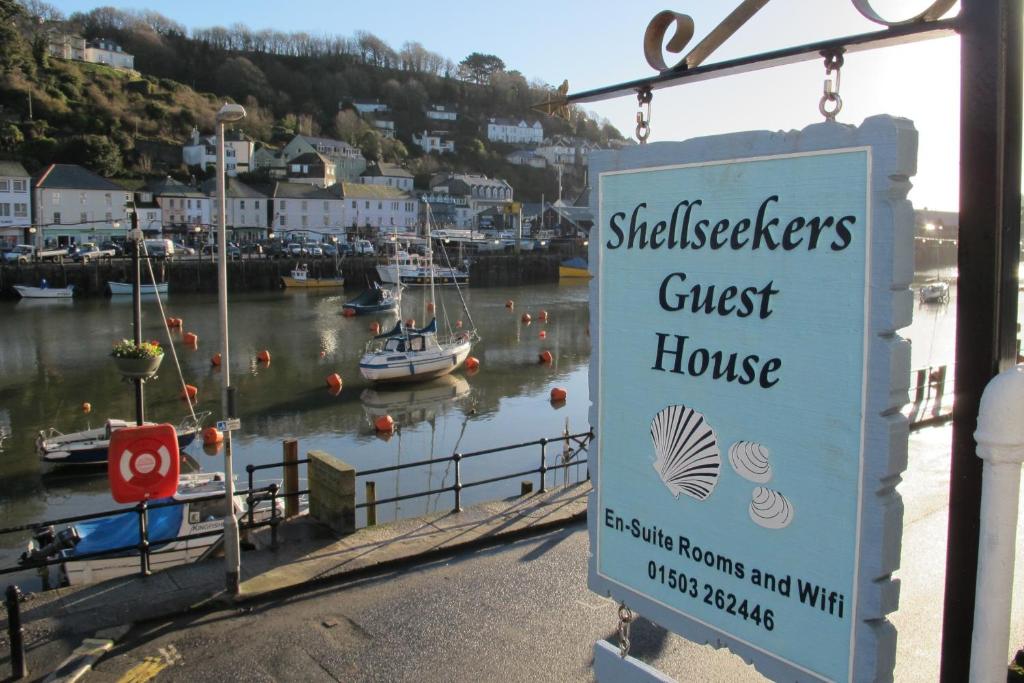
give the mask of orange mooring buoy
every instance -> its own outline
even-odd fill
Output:
[[[181,398],[189,400],[195,400],[198,390],[195,386],[186,384],[180,395],[181,395]]]
[[[175,318],[175,327],[179,329],[183,327],[183,319],[179,318]]]
[[[172,328],[176,327],[176,319],[171,317],[169,317],[165,319],[165,320],[167,327]]]
[[[514,301],[510,299],[505,302],[505,307],[510,310],[514,308]]]
[[[192,332],[186,332],[183,336],[183,342],[187,345],[194,347],[198,346],[198,335]]]
[[[429,313],[433,313],[435,310],[435,306],[433,302],[428,302],[426,308],[426,309]]]
[[[541,330],[538,335],[538,338],[541,339],[545,339],[547,335],[546,336],[546,331],[542,330]]]
[[[269,363],[271,359],[271,355],[269,350],[264,349],[258,353],[256,357],[259,362]]]
[[[415,328],[416,324],[416,323],[415,319],[410,318],[405,321],[405,326],[409,328]]]
[[[539,361],[542,363],[549,364],[553,362],[553,357],[550,351],[544,350],[539,355]]]
[[[222,359],[222,355],[218,352],[213,355],[210,360],[212,366],[217,367],[221,366]]]
[[[89,414],[91,411],[92,407],[90,403],[88,402],[83,402],[82,405],[82,412],[85,414]]]
[[[553,402],[564,402],[567,397],[567,392],[564,388],[560,387],[555,387],[551,389],[550,396],[550,400]]]
[[[461,320],[457,320],[455,326],[457,329],[461,329],[463,327],[463,323]]]
[[[524,313],[521,317],[521,322],[528,324],[532,322],[532,318],[530,314],[528,313]]]
[[[326,351],[322,350],[320,352],[320,358],[322,359],[326,357]]]
[[[395,423],[393,419],[390,415],[383,415],[376,418],[374,422],[375,431],[383,433],[390,433],[394,431],[395,427]]]
[[[547,311],[543,309],[541,309],[538,314],[538,318],[540,321],[547,322],[549,317],[549,315]]]
[[[342,385],[342,380],[341,376],[337,373],[333,373],[326,377],[326,382],[328,386],[332,388],[341,389]]]
[[[371,333],[375,334],[375,335],[380,333],[381,329],[380,323],[375,321],[370,324],[370,328]]]
[[[479,368],[480,364],[479,360],[476,357],[470,356],[465,360],[465,365],[468,370],[476,370]]]
[[[214,445],[222,442],[224,438],[223,433],[215,427],[212,426],[205,428],[202,432],[203,445]]]
[[[343,308],[342,315],[345,317],[353,317],[356,315],[356,311],[354,309],[348,308]]]

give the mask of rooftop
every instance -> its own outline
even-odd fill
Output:
[[[151,181],[147,183],[141,189],[142,191],[149,192],[156,196],[194,197],[201,198],[206,196],[195,188],[174,179],[169,176],[165,178]]]
[[[0,160],[0,176],[15,177],[29,177],[29,174],[19,162],[13,161],[8,161]]]
[[[52,164],[35,177],[34,187],[45,189],[65,189],[113,191],[125,191],[123,187],[81,166],[73,164]]]
[[[275,183],[271,195],[276,199],[312,199],[339,200],[343,199],[341,186],[337,184],[324,188],[317,187],[306,183],[281,182]]]
[[[390,186],[369,184],[341,182],[343,197],[349,199],[380,199],[403,200],[415,200],[413,196],[406,192]]]
[[[413,178],[414,176],[407,170],[395,164],[387,163],[376,163],[372,162],[368,164],[366,169],[361,175],[369,177],[394,177]]]

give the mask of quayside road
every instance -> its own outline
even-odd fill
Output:
[[[463,554],[421,566],[344,585],[322,588],[286,599],[163,622],[137,625],[85,679],[89,682],[161,681],[590,681],[591,644],[598,638],[613,638],[616,624],[615,605],[586,590],[587,538],[585,524],[578,524],[492,549]],[[900,610],[891,617],[899,632],[896,681],[937,681],[947,512],[949,426],[923,430],[912,435],[909,467],[901,487],[905,505]],[[682,681],[754,681],[762,678],[733,654],[688,643],[642,620],[633,626],[633,653]],[[1024,644],[1023,573],[1018,562],[1011,644]],[[1018,548],[1024,547],[1019,531]]]

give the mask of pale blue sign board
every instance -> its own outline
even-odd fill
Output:
[[[898,567],[903,504],[894,489],[906,464],[908,428],[898,409],[908,400],[910,345],[894,333],[911,322],[914,213],[905,198],[916,163],[917,135],[910,120],[878,115],[857,127],[827,122],[789,133],[751,132],[593,153],[590,160],[595,225],[590,238],[591,284],[591,423],[597,427],[596,462],[589,515],[591,541],[590,586],[691,640],[730,648],[771,678],[790,680],[886,680],[892,677],[896,633],[884,616],[896,608],[899,584],[889,576]]]

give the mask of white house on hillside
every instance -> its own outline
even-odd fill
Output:
[[[413,195],[395,188],[382,185],[347,183],[342,183],[342,191],[345,202],[345,226],[377,228],[380,233],[386,233],[392,229],[404,230],[415,227],[417,218],[417,201]]]
[[[225,224],[229,232],[229,241],[250,241],[267,237],[269,200],[266,195],[234,178],[227,178],[225,189]],[[200,189],[211,199],[211,224],[217,224],[219,215],[216,203],[216,178],[211,178],[202,184]]]
[[[225,167],[227,175],[234,176],[241,172],[248,172],[252,167],[252,159],[254,152],[255,143],[240,131],[232,130],[225,133]],[[188,166],[198,166],[205,169],[211,167],[215,167],[217,162],[217,135],[201,136],[197,129],[193,128],[189,141],[183,147],[183,162]]]
[[[31,216],[30,176],[21,164],[17,162],[0,160],[0,246],[9,246],[23,242],[28,239]]]
[[[129,70],[134,70],[134,58],[131,54],[124,52],[121,46],[111,41],[103,39],[99,39],[87,42],[85,50],[85,61],[109,66],[120,69]]]
[[[421,148],[425,153],[455,153],[455,142],[447,138],[447,134],[442,131],[436,131],[430,132],[424,131],[420,134],[412,134],[412,142]]]
[[[425,114],[428,119],[439,121],[451,121],[453,122],[457,120],[457,112],[449,105],[441,105],[433,104],[426,107]]]
[[[211,198],[198,190],[171,178],[167,178],[151,182],[143,187],[142,191],[151,193],[160,209],[164,232],[169,233],[178,233],[183,237],[190,233],[201,233],[208,230],[211,223]]]
[[[367,163],[360,150],[343,141],[305,135],[296,135],[281,151],[281,157],[289,161],[302,154],[313,152],[320,154],[334,162],[335,166],[335,176],[339,182],[343,180],[356,181],[365,169]]]
[[[284,239],[303,237],[311,238],[315,241],[327,241],[331,237],[337,237],[340,242],[345,237],[345,201],[342,196],[342,186],[337,184],[325,188],[315,187],[308,184],[288,182],[277,182],[273,191],[271,228]]]
[[[517,121],[507,119],[491,118],[488,123],[486,132],[488,140],[510,144],[540,144],[544,138],[543,126],[539,121],[535,121],[531,124],[521,119]]]

